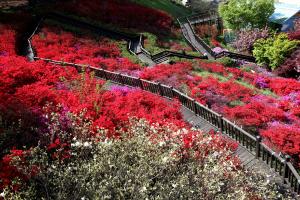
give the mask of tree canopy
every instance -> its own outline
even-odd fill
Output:
[[[236,30],[247,28],[261,28],[265,26],[269,17],[272,15],[275,9],[274,4],[274,0],[230,0],[220,4],[219,9],[220,16],[223,18],[226,27]]]

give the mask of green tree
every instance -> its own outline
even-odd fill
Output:
[[[299,43],[299,41],[293,41],[289,40],[287,35],[288,34],[282,33],[266,39],[260,39],[255,42],[254,47],[253,54],[256,59],[257,63],[262,65],[266,65],[273,70],[283,63],[287,56],[289,56],[297,46]]]
[[[263,28],[266,24],[268,19],[273,13],[275,9],[274,4],[274,0],[230,0],[227,2],[221,3],[219,7],[219,15],[223,18],[224,22],[227,27],[232,29],[237,30],[245,28]]]

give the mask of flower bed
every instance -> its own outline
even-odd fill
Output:
[[[37,53],[37,56],[41,57],[46,58],[68,62],[84,64],[90,65],[110,70],[115,71],[126,73],[131,73],[136,70],[140,70],[142,67],[132,62],[128,59],[122,57],[120,50],[117,44],[105,38],[101,38],[97,40],[90,36],[80,36],[76,37],[74,34],[67,32],[61,31],[59,28],[52,27],[45,28],[38,34],[33,37],[32,43]]]
[[[220,64],[214,63],[204,63],[200,62],[199,67],[203,70],[207,70],[211,72],[225,76],[229,80],[221,81],[216,78],[210,76],[206,77],[199,77],[193,73],[191,64],[187,63],[176,64],[171,67],[164,65],[157,66],[154,68],[146,69],[141,73],[141,77],[171,85],[175,87],[180,88],[198,101],[211,107],[216,111],[222,114],[241,125],[249,131],[253,133],[260,132],[262,136],[266,136],[263,132],[268,132],[266,139],[267,139],[276,146],[278,150],[288,153],[287,149],[293,149],[293,157],[297,163],[299,158],[300,149],[298,145],[298,141],[296,137],[287,137],[291,133],[282,131],[282,140],[279,144],[276,134],[272,135],[272,128],[269,124],[276,122],[297,128],[300,123],[299,114],[300,101],[299,100],[300,96],[299,89],[300,83],[292,79],[264,76],[256,73],[252,73],[233,68],[226,68]],[[258,90],[263,88],[271,90],[278,96],[261,94]],[[253,86],[245,87],[235,80],[242,80],[247,82]]]
[[[59,57],[69,58],[65,61],[86,63],[115,71],[124,72],[148,80],[160,82],[175,87],[188,94],[200,102],[209,106],[218,112],[241,125],[254,134],[258,132],[268,131],[270,128],[269,124],[275,121],[281,123],[293,126],[299,124],[300,103],[299,98],[300,84],[295,80],[268,76],[268,74],[253,73],[235,68],[227,68],[220,64],[199,61],[199,66],[194,66],[188,62],[180,62],[173,65],[161,65],[151,68],[142,68],[137,65],[129,65],[119,64],[114,61],[99,65],[99,57],[93,57],[93,52],[100,48],[97,42],[94,41],[95,46],[91,45],[87,43],[86,49],[92,49],[87,51],[86,56],[84,51],[79,55],[74,47],[75,40],[79,42],[83,39],[72,36],[73,42],[61,40],[54,42],[58,47],[52,46],[62,53],[57,57],[53,56],[52,58],[59,59]],[[202,77],[193,71],[198,69],[207,71],[213,74],[219,74],[227,79],[221,81],[219,78],[210,76],[206,77]],[[39,48],[47,50],[42,43],[41,38],[37,48],[39,54]],[[273,142],[276,147],[277,140],[273,140],[271,133],[266,138]],[[100,58],[103,59],[116,60],[115,56],[120,56],[115,52],[110,58]],[[298,154],[293,153],[294,159],[298,162],[300,150],[298,148]],[[59,38],[65,38],[63,31],[61,35],[53,34]],[[292,141],[293,148],[297,148],[297,141]],[[45,37],[52,34],[49,29]],[[78,57],[74,60],[72,57],[74,53]],[[103,41],[100,46],[104,46],[108,45]],[[41,57],[49,55],[41,54]],[[279,148],[279,150],[285,150],[285,148]],[[86,45],[82,42],[82,46]]]
[[[84,144],[86,148],[91,144],[90,140],[105,142],[107,138],[118,138],[125,134],[139,134],[139,128],[144,127],[153,144],[157,144],[156,140],[162,137],[169,144],[164,136],[166,132],[178,135],[180,140],[179,146],[176,152],[184,158],[189,155],[187,150],[193,148],[197,154],[197,159],[204,159],[215,152],[219,152],[219,157],[225,160],[219,164],[230,162],[237,171],[239,164],[230,156],[232,151],[236,148],[236,144],[230,142],[217,135],[212,134],[208,137],[198,137],[203,134],[198,131],[193,131],[182,119],[180,112],[180,106],[178,102],[170,102],[152,94],[122,86],[106,86],[104,81],[94,79],[92,74],[84,73],[79,75],[74,68],[53,65],[42,61],[28,62],[25,58],[14,56],[14,51],[10,47],[11,51],[0,55],[0,93],[1,133],[6,135],[2,146],[0,166],[0,190],[6,189],[0,195],[16,195],[26,189],[26,185],[41,177],[48,167],[44,162],[33,163],[32,157],[37,156],[37,149],[44,152],[47,158],[45,161],[52,166],[56,163],[69,163],[80,158],[73,155],[77,152],[70,147],[78,147],[79,142],[73,143],[74,138],[85,140]],[[35,47],[42,47],[37,53],[56,59],[62,57],[71,61],[77,61],[86,57],[104,56],[118,59],[119,53],[113,44],[103,40],[99,45],[95,44],[88,39],[80,40],[81,48],[85,50],[77,54],[79,40],[75,40],[71,35],[63,35],[47,34],[46,47],[40,43],[44,40],[40,38],[34,41]],[[150,125],[133,125],[131,119],[145,120]],[[12,38],[7,37],[7,45],[2,42],[2,49],[13,46]],[[6,30],[1,34],[10,36],[10,30]],[[53,52],[47,52],[46,48],[52,48]],[[61,52],[57,55],[52,53]],[[12,193],[6,191],[11,189]],[[196,138],[200,139],[196,143]],[[202,152],[203,147],[206,151]],[[38,159],[42,157],[34,157]]]

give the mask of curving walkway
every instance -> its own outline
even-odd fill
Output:
[[[196,36],[193,31],[192,28],[188,22],[184,22],[181,26],[183,34],[188,41],[197,51],[202,53],[203,55],[207,55],[208,57],[208,59],[215,59],[213,55],[203,47],[204,46],[200,44],[197,39]]]
[[[242,60],[248,62],[256,62],[256,59],[252,56],[236,53],[228,51],[224,51],[219,53],[215,53],[209,45],[201,38],[196,34],[192,25],[201,22],[206,22],[211,21],[218,20],[218,17],[214,16],[207,17],[203,18],[195,16],[190,18],[188,17],[177,19],[180,25],[183,35],[185,38],[196,51],[200,52],[204,55],[207,55],[209,59],[215,59],[223,57],[227,57],[238,60]]]
[[[261,160],[257,159],[256,159],[255,155],[246,148],[240,144],[239,145],[234,155],[238,156],[240,160],[243,167],[248,170],[253,170],[257,172],[263,173],[267,180],[270,181],[275,182],[282,186],[283,181],[282,177]],[[184,120],[190,124],[195,128],[199,129],[205,132],[207,132],[211,130],[214,130],[220,132],[220,130],[216,127],[209,123],[204,119],[200,116],[195,115],[192,111],[183,106],[182,106],[181,110]],[[234,141],[234,140],[224,133],[223,136],[229,140]]]

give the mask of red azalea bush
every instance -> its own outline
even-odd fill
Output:
[[[254,92],[247,88],[236,83],[231,80],[225,82],[221,82],[215,78],[214,78],[210,76],[208,78],[202,79],[202,81],[195,87],[191,89],[191,93],[193,97],[194,97],[201,102],[207,104],[212,107],[222,107],[233,101],[243,101],[247,102],[250,98],[250,97],[254,95]]]
[[[15,51],[15,39],[16,35],[15,30],[10,27],[11,26],[5,25],[0,24],[0,36],[1,34],[0,41],[0,56],[12,56],[16,54]]]
[[[58,94],[53,90],[58,82],[61,82],[62,78],[71,79],[77,76],[76,70],[72,68],[63,69],[52,65],[49,65],[41,61],[30,63],[24,58],[20,57],[11,57],[6,57],[0,58],[0,92],[1,97],[0,100],[0,108],[2,113],[6,113],[6,119],[9,120],[14,121],[25,113],[29,113],[30,108],[31,108],[38,113],[48,100],[52,100],[58,102]],[[30,119],[29,116],[26,120]]]
[[[19,178],[17,179],[24,180],[28,180],[30,177],[19,171],[17,167],[11,164],[15,160],[16,160],[20,163],[17,164],[21,167],[28,164],[25,159],[27,152],[25,151],[19,150],[15,150],[15,149],[10,151],[10,154],[5,155],[0,161],[0,191],[3,191],[4,188],[8,186],[12,187],[15,191],[19,190],[22,186],[17,182],[13,183],[13,180]]]
[[[100,38],[99,40],[92,39],[92,37],[86,36],[76,36],[73,34],[66,32],[60,30],[52,27],[53,28],[45,28],[38,34],[34,36],[32,43],[37,53],[38,57],[46,58],[68,62],[90,65],[106,69],[113,71],[117,71],[126,73],[130,73],[135,70],[139,70],[141,68],[139,65],[132,63],[128,58],[122,58],[120,50],[116,44],[104,38]]]
[[[155,82],[159,82],[175,87],[179,88],[182,84],[188,84],[188,82],[195,82],[194,78],[190,72],[191,72],[192,68],[192,64],[187,62],[182,62],[172,65],[162,64],[157,66],[153,68],[147,68],[142,71],[140,75],[140,78],[153,81]]]
[[[276,94],[281,95],[286,95],[292,92],[296,92],[300,91],[300,82],[297,81],[292,79],[276,78],[272,79],[271,78],[269,85],[271,90],[275,92]]]
[[[75,69],[69,67],[66,69],[59,67],[48,65],[43,62],[28,63],[22,58],[14,58],[7,63],[1,63],[5,65],[1,71],[0,85],[3,87],[1,99],[1,106],[4,112],[8,108],[17,108],[13,113],[18,113],[18,108],[22,106],[30,110],[37,112],[48,102],[56,104],[61,103],[73,112],[78,112],[84,109],[88,109],[86,115],[94,120],[98,120],[99,116],[103,115],[103,117],[109,120],[109,128],[113,128],[117,127],[119,122],[125,121],[131,115],[147,119],[151,121],[156,121],[166,119],[175,120],[174,123],[180,122],[181,118],[178,105],[172,103],[168,103],[153,95],[137,90],[126,93],[117,91],[111,92],[99,92],[103,84],[103,81],[95,81],[85,74],[83,81],[81,76],[76,75]],[[95,110],[98,105],[101,111]],[[112,123],[115,126],[110,126]]]
[[[103,102],[101,106],[101,110],[99,112],[99,117],[95,119],[94,125],[95,127],[104,128],[110,130],[118,129],[122,129],[128,121],[130,117],[134,117],[143,118],[147,119],[149,122],[162,124],[171,122],[177,125],[184,126],[182,119],[181,113],[179,112],[180,108],[180,103],[168,103],[164,100],[157,96],[144,92],[138,90],[129,92],[125,94],[121,91],[114,90],[111,92],[105,92],[102,97],[103,98]]]
[[[219,41],[218,41],[214,38],[212,38],[211,41],[212,46],[215,47],[221,47],[221,45]]]
[[[292,125],[279,123],[277,122],[278,123],[273,123],[268,126],[268,128],[261,131],[261,135],[267,139],[273,144],[275,145],[275,148],[288,154],[294,159],[295,159],[295,162],[299,164],[300,158],[300,153],[299,155],[300,149],[300,136],[299,131],[300,133],[300,127],[298,122],[298,125]]]
[[[117,45],[105,38],[101,38],[98,40],[93,40],[91,36],[80,36],[76,37],[74,34],[67,32],[62,31],[58,28],[52,27],[47,27],[42,29],[40,33],[35,35],[33,39],[33,45],[38,52],[43,57],[50,57],[55,56],[56,58],[60,56],[68,56],[63,54],[66,51],[68,51],[70,58],[73,54],[78,55],[84,54],[81,56],[90,57],[94,57],[113,58],[120,57],[121,53]],[[49,47],[51,47],[52,51],[49,51]],[[82,57],[76,58],[81,59]]]
[[[69,3],[65,2],[57,5],[56,9],[73,14],[81,16],[87,17],[94,20],[98,20],[105,23],[117,25],[123,28],[137,29],[137,30],[145,32],[150,32],[160,34],[169,34],[171,30],[172,24],[172,17],[164,12],[160,11],[147,7],[134,3],[128,0],[91,0],[87,1],[83,0],[76,0]]]
[[[263,75],[265,74],[253,73],[247,72],[237,68],[229,68],[225,67],[221,64],[217,63],[210,63],[201,61],[199,62],[199,66],[198,68],[206,70],[210,72],[216,73],[224,76],[230,78],[231,76],[235,79],[237,79],[245,81],[249,83],[258,88],[265,88],[269,89],[273,92],[278,95],[286,95],[292,92],[295,92],[300,91],[300,84],[297,80],[278,77],[270,77]],[[294,68],[295,71],[297,66],[297,58],[295,58],[288,61],[290,62],[285,64],[292,67],[287,67],[290,68]],[[281,71],[279,68],[278,73]]]
[[[250,103],[243,105],[230,108],[229,107],[225,108],[225,112],[228,117],[233,120],[237,120],[239,124],[246,125],[244,126],[262,127],[266,126],[267,123],[275,120],[278,121],[283,121],[287,120],[287,119],[284,113],[281,109],[273,107],[262,102],[253,100]]]

